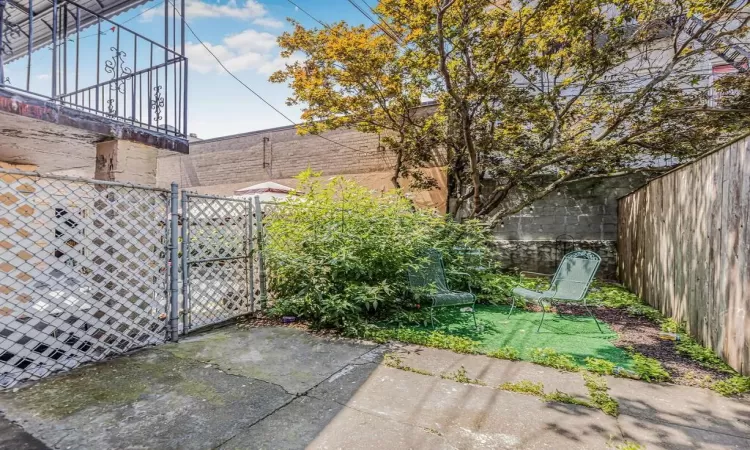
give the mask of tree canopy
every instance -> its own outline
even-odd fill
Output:
[[[709,0],[526,0],[510,2],[482,0],[381,0],[376,9],[381,22],[376,26],[351,26],[343,22],[309,29],[295,22],[293,30],[278,39],[285,55],[302,54],[301,60],[272,75],[272,81],[289,83],[294,93],[289,103],[304,105],[305,132],[319,132],[344,126],[383,134],[385,147],[396,155],[393,180],[398,188],[398,177],[411,177],[426,188],[432,183],[417,169],[432,162],[438,148],[446,155],[454,211],[463,217],[480,217],[493,224],[566,183],[638,172],[653,174],[669,168],[665,161],[686,162],[746,132],[748,123],[748,88],[746,37],[750,18],[745,1]],[[710,62],[725,60],[739,69],[715,82]],[[436,103],[428,112],[419,107],[427,99]]]

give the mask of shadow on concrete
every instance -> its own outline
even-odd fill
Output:
[[[565,373],[527,363],[503,361],[476,355],[461,355],[443,350],[416,348],[401,351],[406,366],[432,373],[427,375],[380,365],[383,353],[396,349],[343,339],[328,339],[290,328],[225,328],[79,369],[16,391],[0,394],[0,407],[9,419],[24,428],[0,421],[1,426],[27,447],[0,442],[0,448],[59,448],[92,449],[129,448],[180,449],[418,448],[433,449],[478,448],[514,448],[601,449],[629,438],[647,445],[648,449],[750,448],[750,404],[718,397],[709,391],[678,386],[662,386],[610,378],[611,395],[620,401],[621,417],[615,418],[583,406],[541,401],[536,397],[494,389],[500,382],[525,380],[543,381],[547,392],[557,389],[580,398],[588,395],[579,374]],[[465,367],[469,377],[484,380],[488,386],[471,385],[439,377]]]

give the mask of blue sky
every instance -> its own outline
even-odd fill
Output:
[[[286,106],[285,101],[291,93],[288,87],[268,82],[270,73],[284,67],[275,38],[292,27],[285,18],[292,18],[309,27],[321,27],[287,0],[186,0],[186,19],[197,34],[235,75],[293,120],[299,121],[300,109]],[[223,71],[213,58],[187,30],[186,35],[187,46],[186,51],[189,61],[189,94],[188,133],[195,133],[203,139],[286,125],[288,121],[270,108]],[[152,1],[113,18],[114,22],[159,43],[164,41],[163,0]],[[346,0],[292,0],[316,18],[327,23],[344,20],[352,24],[371,23]],[[81,31],[80,87],[96,85],[96,26]],[[50,96],[51,91],[51,52],[49,47],[33,52],[30,91]],[[111,53],[109,48],[115,45],[116,28],[104,23],[102,29],[100,72],[103,82],[111,76],[104,73],[104,63]],[[12,86],[26,87],[26,57],[5,67]],[[68,92],[72,92],[75,38],[74,34],[68,41],[69,49]],[[147,53],[142,47],[138,51],[136,69],[143,69],[148,66]],[[121,28],[123,47],[133,40],[133,35]],[[365,2],[374,7],[376,0],[353,0],[366,10]],[[128,67],[134,68],[132,46],[126,58]]]
[[[286,106],[285,101],[291,92],[286,86],[270,83],[267,77],[282,65],[275,39],[284,31],[291,28],[285,18],[290,17],[307,26],[320,26],[286,0],[187,0],[186,18],[196,33],[235,74],[293,120],[298,120],[300,111]],[[188,43],[187,50],[190,65],[189,82],[189,131],[203,138],[208,138],[285,125],[290,123],[264,104],[222,70],[188,31],[186,35]],[[294,0],[298,5],[325,23],[344,20],[350,23],[364,23],[367,19],[346,0]],[[128,23],[136,31],[144,33],[156,27],[163,34],[161,8],[157,7]],[[155,0],[140,8],[122,15],[118,21],[132,16],[160,1]]]

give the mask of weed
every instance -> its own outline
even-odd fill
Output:
[[[372,327],[365,329],[363,338],[369,340],[379,343],[383,343],[394,340],[409,343],[431,347],[451,350],[458,353],[465,353],[469,354],[477,352],[479,342],[464,337],[449,335],[439,331],[428,332],[404,328],[396,329],[384,329]]]
[[[691,338],[686,336],[684,339],[676,344],[676,349],[678,353],[687,357],[697,362],[702,366],[711,369],[726,373],[734,374],[736,371],[729,366],[715,353],[711,350],[703,346]]]
[[[549,348],[537,348],[532,350],[530,357],[532,362],[542,365],[547,366],[566,371],[575,372],[579,370],[579,369],[575,361],[570,355],[560,354],[553,349]]]
[[[736,375],[736,376],[723,380],[717,382],[712,385],[711,389],[724,396],[735,396],[744,394],[750,392],[750,377]]]
[[[661,321],[660,327],[663,332],[674,333],[684,333],[685,329],[683,324],[678,322],[671,318],[666,318]]]
[[[609,443],[608,446],[614,450],[645,450],[645,447],[635,442],[631,441],[625,441],[619,444],[615,444]]]
[[[590,357],[585,359],[587,369],[592,372],[604,375],[613,375],[615,371],[616,365],[612,362],[597,358],[592,358]]]
[[[506,346],[493,351],[487,354],[488,356],[499,359],[514,360],[520,360],[520,354],[518,350],[512,347]]]
[[[543,383],[537,383],[526,380],[515,382],[506,382],[498,386],[498,389],[519,393],[536,396],[543,397],[545,396]]]
[[[632,356],[634,363],[635,372],[642,380],[650,382],[662,382],[669,381],[671,378],[670,374],[666,371],[658,360],[647,357],[639,353],[634,353]]]
[[[619,403],[607,393],[608,387],[605,379],[599,375],[591,373],[584,373],[583,377],[585,381],[585,385],[588,390],[592,405],[600,409],[606,414],[616,417],[619,415]]]
[[[424,370],[403,365],[402,360],[400,357],[392,353],[384,355],[384,363],[386,366],[422,375],[429,376],[435,376],[431,372]]]
[[[591,403],[585,400],[580,399],[569,394],[556,390],[555,392],[543,395],[546,401],[562,403],[571,404],[589,407],[593,407]]]
[[[487,384],[478,379],[473,379],[468,376],[465,368],[462,365],[456,372],[447,374],[442,374],[441,378],[455,381],[461,383],[480,385],[484,386]]]

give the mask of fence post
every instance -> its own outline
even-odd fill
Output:
[[[259,268],[260,300],[261,310],[265,311],[267,298],[266,283],[266,277],[263,250],[263,237],[262,212],[260,198],[256,195],[254,198],[256,225],[257,247]]]
[[[187,192],[183,191],[181,195],[182,219],[181,236],[182,241],[181,246],[182,253],[180,258],[182,271],[182,296],[183,294],[182,309],[183,335],[187,333],[189,329],[190,312],[189,301],[189,288],[188,261],[190,249],[188,236],[189,232],[189,205]]]
[[[176,182],[171,182],[170,209],[170,310],[169,317],[171,342],[178,342],[179,319],[178,312],[178,220],[178,186]]]
[[[250,311],[255,313],[254,272],[254,266],[253,261],[254,257],[253,252],[253,212],[255,209],[252,202],[248,200],[247,205],[247,245],[248,269],[249,275],[248,279],[249,287],[249,293]]]

